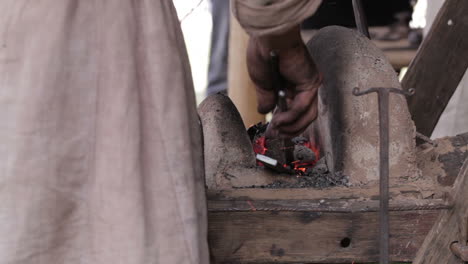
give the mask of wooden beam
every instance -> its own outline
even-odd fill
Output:
[[[378,262],[378,212],[356,213],[296,212],[288,211],[255,211],[253,212],[209,212],[209,242],[214,263],[353,263]],[[390,212],[391,233],[390,246],[390,256],[393,261],[407,262],[412,260],[438,215],[440,211],[436,210],[428,211],[396,211]]]
[[[446,0],[438,14],[432,26],[430,31],[420,47],[416,56],[410,65],[408,71],[402,81],[402,87],[406,89],[412,88],[416,88],[416,94],[408,99],[409,109],[418,131],[427,136],[431,135],[441,115],[463,76],[468,66],[468,15],[468,1],[464,0]]]
[[[338,187],[320,190],[303,188],[293,189],[263,189],[249,188],[209,192],[208,200],[209,234],[209,242],[214,263],[353,263],[364,263],[378,261],[378,188],[374,187]],[[394,198],[390,204],[391,258],[395,261],[411,261],[440,212],[452,207],[440,198],[444,196],[435,190],[436,186],[415,185],[392,186],[391,193]],[[432,189],[430,199],[423,199],[426,187]]]
[[[454,186],[454,206],[453,208],[442,213],[435,223],[425,240],[415,259],[414,264],[438,264],[442,263],[447,264],[453,264],[464,263],[462,261],[453,255],[449,248],[452,242],[457,241],[463,245],[467,245],[468,235],[467,231],[468,227],[468,159],[464,164],[459,176]]]
[[[237,212],[276,211],[313,212],[330,213],[345,213],[368,212],[379,212],[379,200],[333,199],[307,200],[294,200],[258,200],[254,201],[248,200],[215,200],[208,201],[208,208],[209,212]],[[444,199],[400,199],[397,201],[390,201],[389,211],[409,211],[432,210],[440,210],[452,208],[448,203]]]
[[[377,198],[379,194],[379,186],[376,184],[368,186],[334,187],[321,189],[309,188],[280,188],[276,189],[266,188],[241,188],[221,190],[207,190],[208,201],[237,200],[319,200],[323,199],[334,200],[369,198]],[[439,184],[431,180],[432,185],[426,180],[423,179],[406,184],[395,184],[390,186],[390,193],[391,197],[397,197],[401,196],[417,198],[420,197],[425,198],[429,197],[440,198],[445,198],[444,194],[445,190],[440,188]],[[426,175],[424,178],[428,178]]]

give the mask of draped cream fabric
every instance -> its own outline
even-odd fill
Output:
[[[197,118],[192,84],[187,56],[175,11],[170,0],[0,0],[0,263],[17,264],[143,264],[209,263],[206,238],[206,220],[200,127]]]
[[[323,0],[231,0],[231,8],[234,15],[242,26],[250,35],[257,36],[281,34],[299,24],[305,19],[315,13]]]

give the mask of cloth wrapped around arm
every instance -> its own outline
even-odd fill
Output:
[[[315,13],[323,0],[231,0],[231,7],[234,15],[238,20],[241,25],[247,32],[250,36],[280,35],[301,23],[305,19]]]

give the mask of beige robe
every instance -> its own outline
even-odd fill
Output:
[[[190,69],[176,13],[170,0],[0,0],[0,263],[17,264],[144,264],[209,263],[206,237],[206,219],[200,127],[197,118]]]

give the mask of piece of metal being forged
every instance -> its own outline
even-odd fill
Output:
[[[256,156],[256,160],[261,162],[267,167],[279,173],[294,174],[295,174],[295,171],[289,168],[277,160],[273,158],[261,154],[257,154]]]

